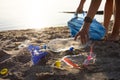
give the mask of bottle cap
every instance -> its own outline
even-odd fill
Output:
[[[55,64],[56,67],[59,68],[61,67],[61,62],[60,61],[56,61]]]
[[[68,50],[73,51],[74,47],[70,47],[70,49]]]

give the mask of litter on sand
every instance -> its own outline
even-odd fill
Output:
[[[64,39],[60,38],[56,38],[58,39],[54,39],[50,41],[47,45],[47,49],[48,49],[54,52],[59,52],[68,50],[72,47],[74,47],[74,49],[80,49],[84,48],[92,43],[91,42],[90,40],[87,44],[83,45],[81,44],[80,40],[76,41],[75,42],[74,38],[62,38]]]
[[[80,69],[83,67],[81,66],[88,66],[90,64],[94,64],[96,59],[96,56],[93,52],[93,46],[91,46],[89,54],[87,55],[80,54],[76,55],[68,55],[63,57],[59,60],[57,60],[54,64],[53,63],[54,67],[61,69],[73,68]]]
[[[8,73],[8,69],[7,68],[3,68],[0,72],[0,75],[6,75]]]
[[[40,47],[38,46],[29,45],[28,48],[29,52],[30,51],[32,59],[33,65],[37,64],[41,59],[45,57],[48,53],[44,51],[41,51]]]

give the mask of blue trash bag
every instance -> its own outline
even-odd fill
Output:
[[[106,31],[104,27],[105,26],[101,26],[103,25],[97,21],[94,19],[93,19],[92,23],[91,23],[88,35],[89,35],[89,39],[94,40],[100,40],[104,38]],[[83,13],[84,14],[80,14],[80,16],[76,15],[70,20],[68,22],[68,26],[70,30],[71,36],[73,37],[78,33],[84,22],[85,14]]]
[[[29,45],[28,48],[28,49],[30,52],[32,57],[32,61],[34,65],[36,64],[49,53],[41,51],[40,52],[40,47],[38,46]]]

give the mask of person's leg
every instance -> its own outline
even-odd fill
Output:
[[[115,16],[113,17],[115,17],[114,21],[112,34],[111,37],[113,40],[118,40],[119,39],[120,25],[120,3],[119,5],[120,1],[120,0],[115,0],[115,12],[114,10],[115,14],[114,12]]]
[[[104,11],[104,24],[103,25],[105,26],[106,30],[106,36],[108,32],[108,28],[109,24],[113,11],[113,0],[106,0]]]

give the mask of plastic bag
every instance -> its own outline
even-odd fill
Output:
[[[37,64],[41,59],[45,57],[48,53],[40,50],[40,47],[38,46],[29,45],[28,48],[29,52],[30,51],[32,59],[33,65]]]
[[[105,29],[102,25],[102,24],[98,22],[94,19],[93,20],[90,26],[89,33],[89,39],[94,40],[102,40],[100,39],[104,38],[106,30]],[[77,34],[84,22],[84,17],[85,17],[84,13],[80,15],[81,16],[76,15],[69,21],[68,22],[68,26],[70,30],[71,36],[73,37]]]

